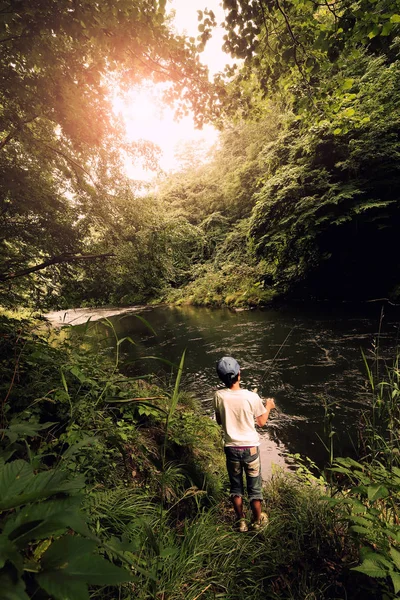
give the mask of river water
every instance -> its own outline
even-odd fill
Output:
[[[257,388],[260,395],[274,397],[277,405],[262,435],[263,474],[266,478],[271,470],[271,464],[285,465],[288,461],[288,455],[298,453],[307,456],[321,466],[327,459],[326,407],[334,414],[333,420],[335,455],[354,454],[357,441],[357,429],[360,413],[368,407],[370,394],[362,351],[371,365],[377,351],[381,362],[394,360],[399,338],[400,315],[391,308],[375,303],[362,312],[343,308],[306,309],[302,306],[285,310],[254,310],[235,312],[230,310],[189,307],[160,307],[110,315],[119,339],[128,336],[136,343],[122,342],[121,369],[129,374],[157,373],[163,381],[170,376],[170,367],[160,360],[145,357],[158,357],[178,364],[185,349],[186,354],[182,387],[192,392],[202,404],[206,413],[210,413],[212,396],[219,383],[215,370],[216,361],[223,355],[233,355],[241,365],[242,385],[251,389]],[[80,313],[80,322],[75,315],[62,313],[64,322],[79,323],[91,316],[97,318],[102,315],[88,309]],[[97,330],[99,338],[104,338],[101,324]],[[147,321],[155,333],[137,316]]]

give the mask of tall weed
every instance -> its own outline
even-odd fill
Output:
[[[360,572],[376,581],[383,599],[397,598],[400,592],[400,461],[399,433],[400,429],[399,355],[390,366],[380,359],[377,346],[374,356],[374,362],[371,366],[364,355],[364,361],[372,396],[371,409],[363,411],[360,421],[360,461],[347,458],[336,458],[331,470],[338,478],[338,496],[330,501],[346,507],[351,534],[360,547],[360,564],[354,567],[354,571]]]

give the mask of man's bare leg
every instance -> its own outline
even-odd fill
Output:
[[[259,500],[252,500],[251,503],[251,507],[253,514],[253,521],[256,522],[260,521],[261,517],[261,501]]]
[[[242,497],[238,496],[233,496],[232,500],[234,509],[238,520],[244,518],[243,505],[243,501]],[[261,514],[261,510],[260,508],[260,512]]]

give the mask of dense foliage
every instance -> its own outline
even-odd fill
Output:
[[[97,6],[91,2],[57,4],[57,12],[47,0],[29,7],[23,3],[5,2],[2,9],[0,74],[3,82],[1,97],[1,275],[3,304],[22,300],[46,307],[86,303],[130,304],[163,299],[210,304],[263,304],[278,296],[324,299],[367,299],[379,296],[398,298],[400,267],[395,247],[399,204],[399,52],[400,10],[398,0],[318,3],[311,0],[246,2],[226,0],[225,47],[239,62],[209,84],[205,70],[196,59],[196,41],[171,34],[163,2],[126,3],[122,0]],[[123,172],[124,157],[130,154],[156,165],[157,148],[147,143],[127,144],[122,125],[112,110],[112,90],[123,91],[145,80],[167,82],[166,95],[180,114],[191,106],[199,123],[212,117],[222,134],[210,160],[204,165],[194,147],[182,149],[182,171],[161,179],[153,195],[143,196]],[[212,11],[199,12],[198,50],[203,47],[215,22]]]
[[[269,289],[269,295],[251,297],[250,303],[268,300],[273,295],[323,299],[367,299],[379,296],[397,297],[399,292],[400,265],[395,247],[399,220],[399,106],[398,102],[400,10],[398,2],[350,2],[316,3],[308,0],[292,2],[245,2],[227,0],[224,4],[227,13],[225,25],[227,32],[225,48],[244,62],[235,69],[228,69],[230,80],[225,100],[227,117],[236,119],[236,133],[246,127],[252,139],[238,135],[243,157],[240,164],[241,192],[225,201],[237,178],[238,166],[226,161],[227,150],[235,157],[235,143],[223,144],[215,155],[214,168],[209,167],[207,182],[217,166],[226,169],[217,186],[209,186],[197,199],[214,210],[216,205],[228,221],[230,234],[241,240],[241,257],[235,263],[239,269],[249,253],[257,268],[251,275],[253,284]],[[207,273],[216,272],[222,285],[227,280],[221,272],[228,254],[225,247],[226,232],[219,228],[224,240],[218,247],[226,258],[211,262]],[[257,144],[256,161],[250,166],[247,153],[252,153],[252,142]],[[235,287],[250,297],[239,275]],[[180,204],[194,201],[190,190]],[[215,299],[217,303],[231,298],[217,293]]]
[[[211,91],[204,68],[195,58],[195,44],[172,34],[167,23],[165,2],[113,0],[99,4],[91,1],[73,2],[56,2],[45,0],[33,3],[9,0],[2,3],[0,9],[0,198],[1,206],[0,229],[0,282],[7,286],[16,281],[9,291],[28,302],[31,294],[22,293],[33,279],[25,277],[22,286],[18,277],[40,270],[35,280],[36,301],[40,302],[66,273],[54,266],[42,274],[42,267],[68,262],[92,260],[92,254],[113,255],[112,240],[124,238],[123,214],[129,209],[130,219],[134,219],[136,188],[124,172],[124,156],[139,157],[153,169],[159,149],[144,141],[135,143],[127,142],[121,120],[114,113],[112,99],[116,89],[121,93],[145,79],[165,83],[165,96],[181,114],[190,106],[201,123],[207,111],[199,111],[208,101]],[[134,245],[140,248],[140,237]]]
[[[125,597],[130,597],[130,591],[143,575],[148,578],[150,587],[156,585],[161,548],[156,553],[150,552],[147,566],[139,551],[154,520],[165,529],[185,512],[187,517],[202,504],[201,498],[207,497],[207,502],[218,496],[221,483],[208,467],[213,450],[220,438],[216,425],[198,412],[195,403],[178,392],[180,368],[176,387],[170,393],[145,380],[129,379],[118,372],[118,360],[122,342],[96,353],[83,350],[91,341],[90,327],[82,338],[75,341],[48,332],[45,325],[31,321],[12,322],[2,317],[1,324],[2,385],[0,460],[0,567],[1,597],[8,600],[40,597],[88,599],[88,585],[108,586],[130,581]],[[111,324],[105,320],[104,328],[113,332]]]

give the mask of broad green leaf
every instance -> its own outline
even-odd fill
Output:
[[[44,430],[56,424],[53,422],[47,422],[42,424],[26,422],[22,422],[18,423],[11,423],[7,430],[3,430],[11,442],[15,442],[19,437],[23,437],[27,436],[31,437],[36,436],[39,431]]]
[[[66,535],[53,542],[46,552],[44,554],[42,558],[42,564],[45,570],[49,570],[57,568],[64,569],[68,567],[69,562],[79,560],[83,556],[94,551],[96,547],[96,542],[88,539],[77,536]]]
[[[16,546],[5,534],[0,535],[0,570],[4,567],[5,562],[8,560],[13,563],[19,572],[22,572],[23,564],[23,558],[19,553]]]
[[[65,576],[62,572],[56,571],[51,571],[49,572],[44,572],[37,575],[36,578],[39,584],[50,596],[56,600],[89,600],[89,595],[87,586],[84,582],[77,581]]]
[[[392,566],[392,565],[391,561],[387,559],[385,555],[378,553],[380,552],[374,552],[368,551],[364,554],[363,552],[362,559],[362,563],[363,565],[365,561],[370,561],[377,564],[379,566],[385,567],[389,570]]]
[[[374,484],[369,486],[368,486],[367,490],[368,494],[368,499],[370,502],[374,502],[378,499],[387,497],[389,494],[389,492],[385,486],[378,484]]]
[[[393,14],[392,16],[391,14],[390,22],[393,23],[400,23],[400,15],[398,14]]]
[[[394,591],[396,595],[400,590],[400,574],[396,572],[392,571],[389,572],[394,587]]]
[[[390,549],[390,556],[392,557],[393,561],[397,568],[398,569],[400,570],[400,552],[392,546]]]
[[[0,584],[1,600],[30,600],[29,596],[25,593],[25,586],[24,582],[20,579],[15,580],[6,572],[0,572]]]
[[[380,31],[379,27],[376,24],[368,34],[368,38],[371,39],[372,39],[378,35]]]
[[[369,560],[375,563],[382,563],[390,568],[391,564],[383,555],[378,553],[379,552],[374,551],[369,547],[362,547],[360,550],[360,559],[362,564],[365,560]]]
[[[16,451],[16,449],[9,449],[1,451],[0,452],[0,469],[4,467],[5,463],[9,460]],[[7,430],[3,430],[1,431],[5,431]]]
[[[23,490],[25,489],[29,481],[34,477],[32,467],[25,461],[18,459],[0,467],[0,511],[3,507],[4,499],[17,495]]]
[[[71,561],[65,569],[65,573],[78,580],[86,582],[93,585],[116,585],[125,582],[130,581],[134,578],[131,573],[125,569],[116,566],[102,557],[95,555],[86,555],[77,560]]]
[[[112,585],[128,581],[133,579],[132,574],[101,557],[92,553],[96,547],[96,542],[76,536],[64,536],[54,542],[44,554],[42,558],[42,566],[46,572],[51,572],[55,570],[66,580],[78,581],[95,585]]]
[[[0,501],[0,510],[14,508],[33,501],[47,498],[59,492],[76,492],[84,487],[84,479],[81,477],[76,477],[72,480],[68,480],[68,475],[60,470],[52,470],[41,472],[36,475],[32,476],[31,470],[23,469],[20,464],[18,469],[13,470],[22,473],[25,484],[22,489],[21,485],[11,487],[6,491],[4,491]],[[15,461],[9,465],[15,464],[15,462],[24,463],[24,461]],[[18,489],[19,493],[15,494],[15,489]],[[3,486],[0,482],[0,490]]]
[[[343,113],[346,117],[352,117],[355,113],[355,109],[351,108],[347,108]]]
[[[78,496],[70,498],[38,503],[21,509],[15,519],[9,519],[6,523],[4,531],[9,535],[10,539],[17,540],[19,547],[31,539],[37,540],[42,539],[54,534],[59,531],[60,533],[67,528],[72,528],[75,532],[86,536],[90,536],[90,531],[87,526],[84,516],[78,509],[81,500]]]
[[[354,79],[352,78],[346,78],[342,86],[343,91],[344,90],[350,90],[354,83]]]
[[[350,569],[352,570],[360,572],[371,577],[378,578],[385,578],[387,575],[387,570],[384,569],[378,566],[378,564],[367,558],[360,566]]]
[[[382,27],[381,34],[383,37],[390,35],[390,32],[391,34],[393,28],[393,24],[390,22],[385,22]]]

